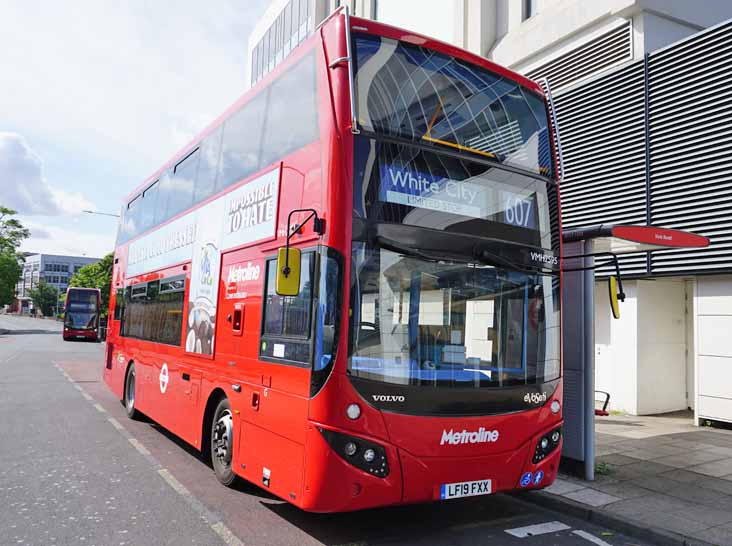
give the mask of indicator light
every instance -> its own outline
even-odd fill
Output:
[[[551,412],[555,414],[559,412],[561,408],[561,403],[557,400],[553,400],[550,405]]]

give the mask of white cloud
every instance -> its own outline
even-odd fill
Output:
[[[41,225],[25,220],[24,224],[31,230],[31,237],[21,243],[20,251],[24,251],[63,255],[87,256],[100,258],[114,250],[114,235],[111,231],[107,234],[102,234],[84,231],[80,232],[65,228],[46,225]]]
[[[73,193],[50,186],[44,176],[42,162],[39,156],[31,149],[23,136],[14,133],[0,132],[0,186],[3,190],[0,194],[0,204],[12,208],[25,215],[47,215],[76,214],[85,209],[94,208],[93,204],[79,193]]]
[[[30,130],[41,130],[48,136],[67,146],[76,146],[96,156],[150,174],[175,152],[180,143],[178,133],[196,134],[205,127],[201,120],[212,120],[247,90],[246,69],[247,36],[266,0],[224,0],[203,4],[195,0],[175,2],[114,2],[110,0],[77,0],[71,4],[48,2],[40,9],[32,9],[24,2],[4,3],[0,20],[0,79],[3,99],[0,103],[0,119],[30,136]]]

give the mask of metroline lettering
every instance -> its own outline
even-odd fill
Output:
[[[455,431],[451,428],[449,432],[443,429],[443,432],[440,445],[450,444],[453,445],[471,443],[492,443],[498,441],[499,437],[499,432],[496,430],[487,430],[483,427],[480,427],[478,431],[470,432],[464,429],[461,431]]]

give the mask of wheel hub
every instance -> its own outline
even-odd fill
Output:
[[[213,444],[216,457],[228,465],[231,461],[231,456],[232,452],[231,445],[232,439],[233,419],[230,411],[226,410],[221,415],[214,426],[213,437]]]
[[[134,406],[135,398],[135,376],[134,372],[129,375],[128,379],[127,388],[127,408],[131,410]]]

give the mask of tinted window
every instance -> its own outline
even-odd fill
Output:
[[[140,218],[140,231],[145,231],[154,225],[155,221],[158,187],[158,181],[155,181],[148,189],[143,192],[142,198]]]
[[[314,57],[310,54],[272,84],[267,112],[267,121],[264,134],[261,165],[265,166],[310,142],[318,139],[318,129],[316,103]]]
[[[140,217],[142,205],[142,196],[140,195],[132,200],[128,205],[124,215],[121,230],[121,239],[126,240],[133,237],[140,232]]]
[[[195,186],[194,198],[194,202],[198,203],[206,199],[218,191],[217,183],[220,164],[222,127],[219,127],[204,140],[199,149],[198,155],[200,156]]]
[[[184,303],[184,294],[185,280],[182,276],[177,278],[134,285],[127,290],[127,299],[121,312],[122,318],[121,335],[171,345],[180,345],[182,332],[182,322]],[[118,312],[115,308],[115,318]]]
[[[226,187],[231,184],[241,180],[258,169],[261,144],[262,129],[266,105],[266,91],[259,94],[246,104],[231,118],[225,122],[223,133],[221,176],[222,183],[221,187]]]
[[[271,260],[267,263],[266,300],[264,308],[261,351],[262,356],[304,362],[308,362],[310,354],[310,345],[309,341],[312,310],[314,263],[314,252],[302,254],[302,262],[299,295],[294,297],[278,296],[275,291],[276,279],[276,260]]]

